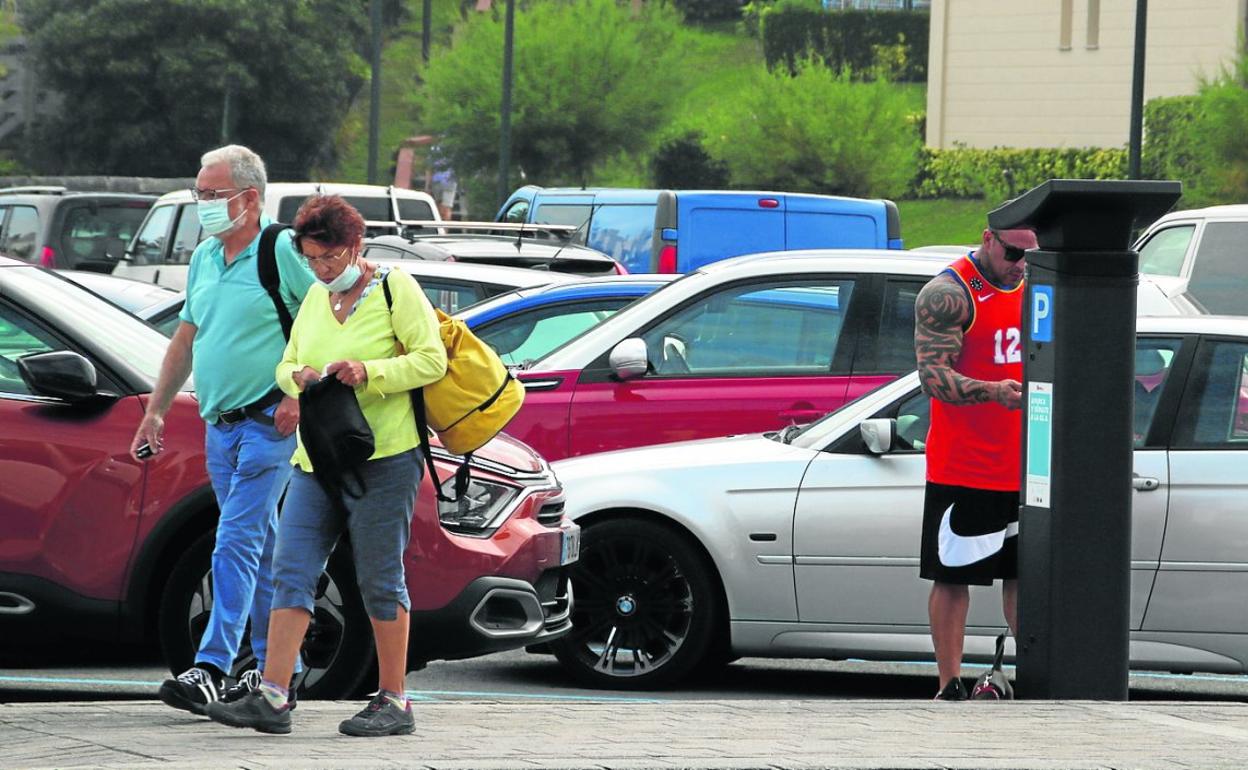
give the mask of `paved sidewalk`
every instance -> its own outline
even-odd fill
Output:
[[[840,700],[523,703],[481,700],[416,702],[417,734],[390,739],[353,739],[336,734],[336,724],[363,704],[338,702],[303,702],[294,714],[294,734],[272,737],[224,727],[152,702],[0,704],[0,767],[9,768],[293,768],[436,768],[440,770],[719,768],[861,768],[897,770],[913,768],[998,768],[1047,770],[1224,768],[1238,770],[1248,767],[1248,704],[1057,702],[969,703]]]

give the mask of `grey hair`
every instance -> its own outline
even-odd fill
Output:
[[[243,145],[227,145],[207,152],[201,156],[201,168],[222,163],[228,164],[232,183],[240,188],[255,187],[263,200],[267,179],[265,164],[258,154]]]

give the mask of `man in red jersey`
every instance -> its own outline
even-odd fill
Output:
[[[1011,631],[1016,631],[1017,551],[1021,440],[1022,318],[1024,251],[1038,246],[1032,230],[984,230],[981,245],[931,280],[917,297],[915,343],[919,376],[924,391],[931,396],[931,422],[926,446],[927,478],[921,549],[920,577],[934,581],[929,600],[929,619],[940,679],[937,700],[962,700],[968,697],[960,676],[970,585],[992,585],[995,579],[1003,580],[1003,610]]]

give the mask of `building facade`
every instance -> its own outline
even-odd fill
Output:
[[[1128,141],[1134,50],[1136,0],[932,0],[926,138],[931,147],[1121,147]],[[1145,61],[1145,99],[1195,93],[1202,78],[1213,78],[1236,57],[1244,30],[1248,0],[1168,0],[1149,4]]]

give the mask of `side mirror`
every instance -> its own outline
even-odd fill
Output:
[[[617,378],[624,381],[641,377],[649,371],[649,362],[646,344],[643,339],[634,337],[623,340],[612,349],[609,355],[609,365]]]
[[[80,354],[69,351],[52,351],[23,356],[17,359],[16,363],[23,380],[33,393],[37,395],[59,398],[71,402],[79,402],[94,398],[98,395],[96,370],[90,362]]]
[[[874,455],[883,455],[891,451],[896,441],[896,420],[889,418],[865,419],[860,425],[860,433],[869,452]]]

